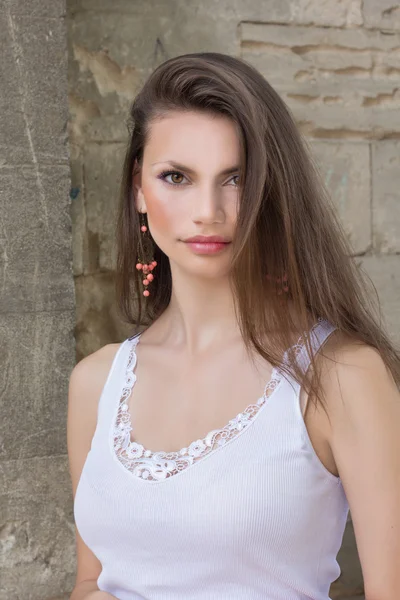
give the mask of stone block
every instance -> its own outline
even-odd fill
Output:
[[[372,144],[372,170],[373,192],[373,241],[375,251],[383,253],[400,253],[400,141],[381,141]]]
[[[0,12],[0,52],[1,56],[0,67],[0,74],[1,88],[8,91],[0,94],[0,129],[1,133],[0,144],[0,167],[16,164],[30,164],[32,157],[26,127],[26,122],[24,117],[22,92],[17,61],[17,48],[14,42],[13,35],[12,20],[5,10]]]
[[[66,429],[68,386],[69,377],[75,363],[75,357],[71,351],[74,347],[74,339],[75,311],[50,313],[38,312],[34,314],[0,314],[0,337],[1,341],[0,354],[0,388],[2,392],[0,399],[0,413],[3,417],[0,421],[0,461],[22,459],[40,456],[66,454]]]
[[[377,292],[382,310],[383,321],[383,325],[392,338],[395,343],[400,345],[400,255],[391,255],[375,256],[371,255],[369,256],[357,257],[357,263],[361,265],[363,273],[367,274],[367,284],[370,285],[371,280]],[[375,290],[371,287],[371,298],[375,302]]]
[[[84,199],[81,195],[80,202],[85,202],[86,229],[85,233],[87,248],[86,257],[83,267],[83,273],[88,274],[103,271],[113,270],[115,266],[115,225],[119,195],[119,186],[126,146],[122,144],[103,144],[91,143],[85,145],[83,153],[84,171]]]
[[[71,485],[66,455],[24,460],[20,459],[0,462],[0,488],[3,492],[0,496],[0,600],[41,600],[73,590],[75,575],[75,536]]]
[[[198,17],[203,18],[208,18],[209,26],[213,19],[220,21],[234,20],[239,21],[243,19],[262,22],[311,24],[344,27],[358,26],[362,24],[362,15],[361,10],[362,0],[342,0],[335,2],[328,0],[270,0],[266,2],[235,0],[206,0],[200,4],[193,0],[176,0],[172,3],[166,3],[161,0],[150,0],[145,3],[128,2],[124,0],[104,0],[100,3],[96,0],[69,0],[68,5],[69,14],[75,19],[77,14],[89,11],[98,12],[104,11],[127,15],[132,15],[141,20],[152,14],[153,21],[161,17],[166,25],[172,25],[178,14],[183,18],[179,24],[183,25],[186,18],[194,20]],[[196,27],[203,35],[207,35],[207,30],[202,27],[203,23],[199,23]]]
[[[71,225],[69,191],[70,186],[68,166],[56,165],[42,165],[4,168],[0,169],[0,313],[14,313],[19,315],[24,312],[56,310],[60,311],[73,309],[75,304],[72,274]]]
[[[362,25],[363,19],[361,10],[362,0],[341,0],[338,2],[332,2],[332,0],[293,0],[290,2],[291,10],[291,21],[300,24],[326,25],[340,27],[353,27]],[[271,18],[266,21],[272,22]]]
[[[400,68],[400,34],[386,35],[381,32],[361,29],[349,29],[310,27],[292,27],[255,23],[240,23],[241,56],[258,68],[286,102],[304,133],[317,138],[356,138],[378,139],[400,135],[400,92],[398,84]]]
[[[2,58],[2,86],[6,85],[7,93],[2,95],[1,106],[1,125],[4,125],[3,138],[8,146],[0,145],[0,164],[56,163],[68,164],[68,156],[66,130],[68,116],[67,107],[67,76],[65,66],[65,25],[63,19],[47,18],[34,18],[22,15],[17,9],[17,13],[5,13],[1,15],[2,40],[1,44]],[[7,146],[11,147],[10,153]]]
[[[76,278],[76,288],[77,308],[76,317],[77,361],[109,343],[121,342],[132,334],[132,326],[123,322],[116,308],[115,285],[113,273],[99,273],[94,275],[83,276]]]
[[[371,247],[371,204],[370,173],[370,149],[367,143],[327,141],[312,141],[311,147],[313,156],[317,163],[325,184],[341,219],[345,231],[356,254],[364,253]]]
[[[131,15],[140,20],[152,18],[154,22],[158,19],[163,20],[166,27],[173,26],[178,16],[182,15],[181,27],[185,27],[186,16],[194,18],[199,15],[200,19],[207,14],[210,21],[215,20],[237,18],[257,18],[261,21],[286,22],[290,20],[294,10],[293,6],[299,0],[271,0],[267,3],[260,3],[256,1],[244,2],[240,0],[205,0],[201,5],[194,0],[176,0],[170,3],[166,3],[162,0],[150,0],[145,3],[121,0],[69,0],[67,7],[70,18],[76,19],[80,14],[85,15],[88,11],[108,15],[111,11],[116,14]],[[360,0],[342,0],[346,7],[354,3],[360,2]],[[315,4],[315,12],[317,9],[316,4],[318,0],[308,0],[311,5]],[[201,25],[196,28],[201,29]]]
[[[369,28],[376,28],[388,30],[400,30],[400,3],[393,0],[363,0],[363,7],[364,25]]]
[[[30,0],[29,5],[23,0],[13,0],[7,4],[9,4],[9,9],[12,16],[18,15],[23,16],[28,16],[30,19],[57,18],[65,17],[66,13],[66,0],[53,0],[49,1],[37,0]]]

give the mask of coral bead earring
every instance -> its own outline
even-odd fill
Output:
[[[143,296],[146,297],[150,296],[150,291],[147,289],[150,283],[154,280],[154,276],[152,272],[157,265],[157,261],[153,260],[147,263],[140,259],[136,264],[136,269],[141,272],[142,280],[142,284],[145,288],[143,291]],[[153,244],[147,225],[145,223],[145,218],[143,213],[140,213],[140,222],[141,220],[140,230],[143,234],[140,246],[147,255],[146,249],[152,248]]]

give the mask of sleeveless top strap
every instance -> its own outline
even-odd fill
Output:
[[[308,349],[306,345],[306,339],[310,340],[313,353],[315,355],[322,346],[328,337],[337,327],[324,318],[320,317],[310,330],[303,341],[295,345],[299,349],[296,355],[296,360],[304,373],[307,371],[311,362]]]

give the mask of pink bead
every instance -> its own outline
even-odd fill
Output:
[[[147,290],[146,289],[143,293],[143,296],[147,296],[146,297],[150,295],[150,292]]]
[[[148,285],[149,284],[149,280],[147,278],[143,280],[143,285]]]
[[[147,273],[146,272],[150,269],[149,268],[147,264],[144,264],[143,267],[143,272]]]
[[[144,224],[142,227],[141,225],[141,230],[142,232],[146,232],[147,230],[147,228]]]
[[[151,273],[147,275],[147,280],[149,281],[153,281],[154,277]]]
[[[157,266],[157,261],[154,260],[151,264],[155,267]]]
[[[139,270],[141,270],[143,267],[142,263],[137,263],[136,265],[136,269]]]

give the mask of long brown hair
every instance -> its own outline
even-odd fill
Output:
[[[133,102],[128,122],[130,135],[123,167],[116,235],[117,251],[116,284],[117,302],[122,318],[139,330],[150,325],[169,305],[172,283],[168,256],[154,243],[154,257],[158,264],[150,296],[144,300],[142,278],[136,268],[138,252],[142,252],[139,216],[135,206],[132,181],[135,165],[140,168],[144,149],[153,122],[171,111],[200,111],[229,117],[236,127],[240,143],[241,161],[239,210],[233,245],[232,279],[238,322],[247,348],[256,351],[274,366],[280,365],[321,402],[318,372],[309,340],[305,339],[312,366],[313,377],[304,374],[295,360],[290,360],[287,366],[280,363],[284,351],[290,347],[289,358],[294,358],[293,330],[301,337],[319,317],[326,319],[355,341],[363,342],[377,349],[398,385],[400,381],[400,354],[384,330],[378,294],[369,278],[354,261],[351,247],[313,161],[309,148],[297,129],[293,116],[283,100],[260,73],[244,60],[220,53],[207,52],[182,55],[165,61],[154,70]],[[277,294],[276,279],[286,273],[290,292]],[[295,318],[288,305],[295,306]],[[367,288],[366,279],[371,282],[371,289]],[[376,305],[371,301],[375,292]]]

